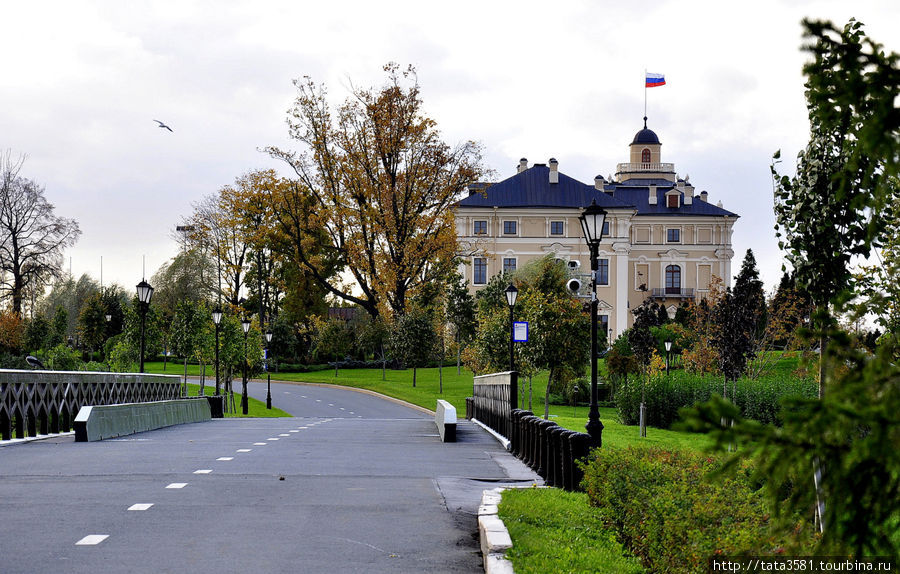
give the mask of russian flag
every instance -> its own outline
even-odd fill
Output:
[[[646,78],[645,87],[657,87],[662,86],[666,84],[665,79],[663,74],[646,73]]]

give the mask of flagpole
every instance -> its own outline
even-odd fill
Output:
[[[644,80],[645,87],[644,91],[645,99],[644,113],[645,123],[646,124],[647,108],[647,70],[645,67],[645,82]]]

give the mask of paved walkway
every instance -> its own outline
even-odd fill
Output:
[[[326,387],[273,384],[273,404],[297,416],[289,419],[231,419],[174,427],[96,443],[75,443],[69,436],[0,448],[0,573],[84,572],[236,572],[481,572],[475,516],[481,491],[501,483],[529,484],[538,478],[483,431],[461,421],[458,443],[441,443],[432,419],[420,411],[359,392]],[[265,397],[265,384],[252,383],[250,395]]]

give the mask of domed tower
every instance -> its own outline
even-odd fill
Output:
[[[675,182],[676,176],[673,163],[661,163],[661,143],[656,133],[647,127],[647,119],[645,115],[643,129],[636,133],[630,147],[630,159],[628,163],[618,163],[616,175],[618,181],[622,182],[632,179],[662,179]]]

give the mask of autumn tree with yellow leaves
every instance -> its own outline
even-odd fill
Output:
[[[334,112],[328,102],[326,87],[315,84],[309,77],[294,82],[298,92],[288,118],[290,136],[304,146],[298,153],[271,147],[266,151],[289,164],[298,177],[288,186],[275,187],[271,196],[274,215],[285,238],[290,241],[292,260],[329,293],[364,309],[375,318],[384,313],[403,314],[409,297],[422,285],[445,278],[452,268],[457,245],[452,206],[467,185],[477,180],[483,171],[480,145],[470,141],[451,147],[442,140],[435,121],[424,114],[416,70],[391,63],[384,67],[388,81],[380,88],[353,88],[351,96]]]

